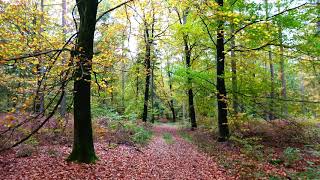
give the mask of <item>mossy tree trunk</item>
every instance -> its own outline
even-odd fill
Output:
[[[93,43],[96,20],[96,17],[98,1],[96,0],[76,0],[80,16],[80,24],[79,28],[78,41],[76,49],[79,53],[78,58],[77,67],[75,75],[74,88],[74,138],[73,149],[68,159],[70,161],[74,161],[84,163],[93,163],[97,158],[95,154],[93,142],[92,132],[91,115],[90,98],[91,76],[92,65],[93,51]]]

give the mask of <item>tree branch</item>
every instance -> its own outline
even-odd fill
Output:
[[[125,5],[130,2],[135,1],[133,0],[129,0],[127,1],[122,3],[104,12],[96,19],[96,23],[97,22],[102,19],[102,17],[111,12],[114,11],[114,10],[119,8],[123,6],[124,5]]]

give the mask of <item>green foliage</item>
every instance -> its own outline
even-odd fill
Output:
[[[231,135],[230,140],[239,145],[242,147],[241,150],[241,152],[245,154],[249,157],[252,157],[258,160],[262,160],[263,158],[263,150],[264,146],[259,143],[261,140],[261,139],[257,137],[245,138],[239,138]]]
[[[33,146],[36,146],[40,143],[39,142],[34,136],[31,136],[25,143],[25,144]]]
[[[136,131],[134,135],[132,136],[132,140],[136,143],[144,145],[148,143],[147,142],[151,139],[152,135],[152,132],[142,127],[141,127],[137,129],[136,130]]]
[[[163,138],[167,144],[170,144],[174,143],[174,138],[173,140],[172,134],[168,133],[164,133],[162,137],[163,137]]]
[[[113,109],[107,106],[108,105],[99,104],[96,104],[92,105],[92,116],[94,119],[103,117],[114,120],[121,120],[122,118],[122,117],[119,113],[114,110],[116,109]]]
[[[296,179],[313,180],[320,179],[320,166],[315,166],[317,167],[308,167],[306,171],[300,172],[293,174],[294,173],[289,174],[289,177],[292,179]]]
[[[137,125],[133,123],[131,124],[126,124],[124,128],[130,131],[134,133],[133,134],[131,137],[132,141],[135,143],[145,145],[150,140],[152,136],[152,132],[151,131],[146,129],[145,127]]]
[[[293,164],[301,159],[300,150],[297,148],[287,147],[289,148],[286,148],[283,152],[283,158],[285,162],[285,165],[288,166],[292,166]]]

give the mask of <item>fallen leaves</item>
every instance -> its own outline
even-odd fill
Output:
[[[149,145],[142,149],[142,153],[135,150],[134,148],[122,145],[112,149],[106,150],[107,142],[99,142],[95,144],[96,152],[100,160],[95,164],[79,164],[66,162],[65,159],[71,151],[70,147],[58,145],[39,146],[38,153],[29,157],[21,158],[14,157],[15,150],[0,156],[0,179],[92,179],[229,179],[232,177],[227,177],[224,170],[218,166],[214,160],[205,154],[198,151],[196,147],[177,136],[176,129],[165,125],[155,127],[154,130],[156,134],[154,138]],[[167,144],[160,135],[164,133],[172,133],[175,140],[173,144]]]

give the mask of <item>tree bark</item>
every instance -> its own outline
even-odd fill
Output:
[[[187,79],[188,93],[189,111],[189,116],[191,124],[191,130],[193,130],[198,127],[197,126],[195,110],[194,105],[194,96],[192,86],[192,78],[190,74],[191,64],[191,53],[192,49],[190,48],[188,36],[187,34],[183,34],[184,47],[185,59],[187,71]],[[186,24],[187,23],[188,9],[184,12],[183,17],[182,24]]]
[[[148,34],[148,29],[146,29],[146,37],[147,35],[146,46],[145,63],[146,76],[145,81],[145,86],[144,101],[143,118],[143,122],[146,122],[147,120],[148,112],[149,94],[150,78],[151,74],[150,70],[151,66],[150,58],[151,58],[151,44],[148,39],[149,35]]]
[[[280,49],[280,70],[281,88],[281,95],[283,99],[287,99],[287,89],[286,85],[285,70],[284,50],[283,43],[283,32],[282,27],[283,26],[279,25],[278,29]],[[285,101],[282,106],[282,112],[284,112],[284,115],[287,116],[288,114],[288,109],[287,104]],[[281,4],[279,3],[282,1],[279,1],[278,11],[280,14],[280,8]]]
[[[234,36],[231,40],[231,63],[232,77],[232,81],[233,105],[233,109],[235,114],[237,114],[239,111],[239,105],[237,91],[238,87],[237,82],[237,65],[235,57],[236,57],[235,54],[234,47],[235,49],[235,38]],[[231,24],[231,33],[234,34],[234,24]]]
[[[287,89],[286,85],[285,70],[284,52],[283,41],[282,33],[282,29],[283,28],[279,27],[279,31],[280,49],[280,71],[281,87],[282,85],[281,91],[281,95],[283,99],[287,99]],[[283,111],[285,115],[288,115],[288,109],[287,104],[285,101],[282,107],[282,111]]]
[[[176,122],[176,115],[174,105],[173,95],[172,80],[171,73],[169,67],[169,62],[167,63],[168,69],[167,73],[168,73],[169,82],[170,98],[170,107],[172,115],[172,122]]]
[[[219,133],[219,137],[218,141],[225,141],[227,140],[229,136],[229,132],[227,116],[227,103],[226,99],[227,95],[225,84],[225,80],[224,76],[225,70],[225,62],[224,41],[224,21],[220,20],[218,21],[217,38],[217,44],[216,48],[217,58],[216,56],[217,64],[217,87],[218,95],[217,93],[218,107],[218,119]],[[217,0],[218,5],[222,8],[223,8],[224,2],[223,0]]]
[[[190,75],[191,61],[191,53],[188,45],[186,41],[185,44],[185,54],[187,70],[187,77],[188,93],[189,111],[189,116],[191,124],[191,128],[192,130],[196,128],[197,128],[196,118],[195,114],[194,101],[194,96],[192,88],[192,79]]]
[[[136,71],[136,96],[135,97],[136,103],[138,103],[139,95],[139,82],[140,84],[139,80],[140,82],[139,77],[139,75],[140,69],[138,64]]]
[[[269,110],[268,114],[269,116],[269,120],[273,120],[275,119],[274,112],[274,107],[275,89],[275,84],[274,79],[275,81],[274,67],[272,57],[271,46],[269,46],[268,54],[269,56],[270,75],[270,97]],[[269,11],[268,0],[265,0],[266,10],[266,17],[267,19],[269,15]]]
[[[44,76],[44,72],[45,70],[43,66],[41,66],[43,62],[41,55],[39,58],[39,64],[37,65],[38,79],[38,88],[39,88],[36,94],[36,96],[34,106],[34,111],[37,113],[44,113],[44,90],[41,86],[45,83],[43,82],[41,82],[41,78]],[[43,14],[44,12],[44,0],[41,0],[40,3],[40,10]],[[42,15],[41,14],[40,25],[43,25],[44,23],[44,16]],[[39,34],[41,35],[43,32],[43,28],[41,27],[40,26]]]
[[[155,92],[153,91],[155,91],[154,87],[155,89],[154,82],[154,73],[155,63],[154,60],[152,64],[151,75],[151,114],[152,112],[151,117],[151,123],[154,123],[155,119],[154,114],[154,100]]]
[[[66,27],[66,18],[65,20],[66,12],[66,0],[62,0],[62,21],[63,37],[63,42],[65,42],[66,38],[66,32],[67,34]],[[60,104],[60,113],[61,117],[65,117],[66,115],[66,91],[64,87],[62,90],[64,93],[64,95]],[[63,57],[62,63],[65,64],[66,62],[66,58],[67,58],[65,54],[64,53],[62,59]]]
[[[69,161],[73,161],[87,163],[93,163],[97,158],[95,154],[93,142],[92,132],[91,113],[90,100],[91,78],[92,65],[93,51],[93,44],[96,20],[98,1],[96,0],[77,0],[77,5],[80,16],[80,24],[78,38],[78,42],[76,48],[78,54],[79,61],[76,68],[74,86],[74,140],[72,152],[68,158]]]

